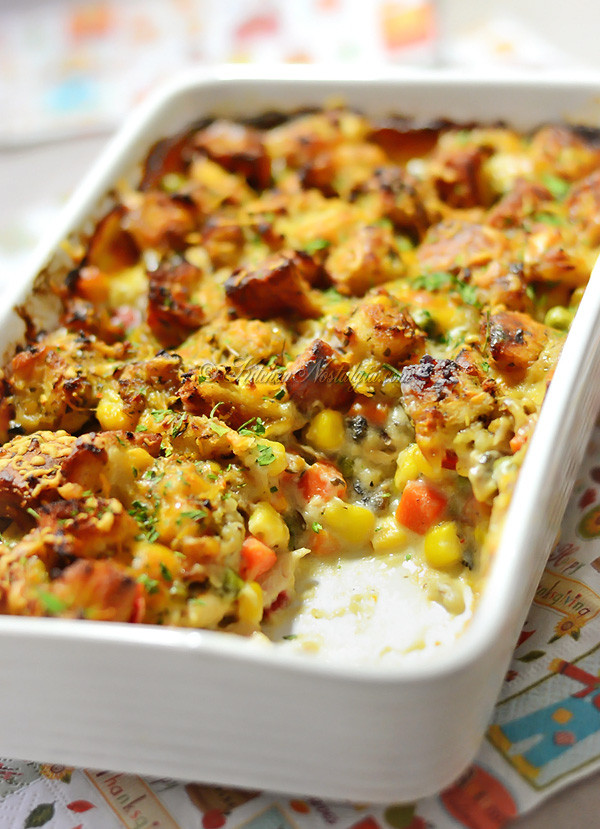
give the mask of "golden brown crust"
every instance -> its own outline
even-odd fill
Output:
[[[130,234],[140,249],[150,248],[158,251],[179,250],[184,247],[186,236],[196,227],[195,209],[192,201],[186,196],[172,195],[159,191],[148,191],[142,194],[139,193],[132,197],[130,206],[122,221],[122,228]]]
[[[147,316],[149,326],[156,337],[164,347],[171,348],[180,345],[190,333],[200,327],[206,318],[201,306],[191,301],[191,297],[201,278],[201,271],[188,262],[183,261],[173,265],[164,263],[149,273],[148,311]]]
[[[401,275],[404,269],[400,253],[396,245],[393,234],[389,228],[381,226],[368,226],[362,228],[337,247],[327,260],[327,269],[334,285],[340,293],[347,295],[362,295],[371,288]]]
[[[106,454],[85,439],[75,437],[63,431],[54,432],[44,431],[31,435],[16,436],[0,449],[0,514],[25,524],[32,523],[27,511],[36,509],[41,503],[60,498],[59,490],[66,483],[75,483],[83,489],[90,488],[97,491],[100,483],[99,474],[106,461]]]
[[[123,184],[111,196],[114,206],[87,236],[65,242],[70,271],[55,262],[47,279],[59,323],[51,330],[34,316],[34,305],[18,309],[26,327],[25,341],[0,372],[0,612],[184,625],[251,633],[292,599],[297,562],[309,548],[313,555],[390,553],[401,564],[411,555],[424,582],[435,583],[439,574],[399,505],[416,483],[445,499],[444,530],[459,541],[461,558],[441,575],[460,593],[467,584],[476,593],[562,345],[600,245],[600,153],[597,134],[548,125],[527,136],[501,126],[437,124],[420,130],[397,117],[375,122],[349,110],[338,108],[290,117],[259,129],[223,120],[197,124],[155,145],[144,163],[140,187]]]
[[[349,318],[347,324],[342,333],[345,345],[345,351],[352,353],[358,360],[370,355],[385,363],[396,365],[414,359],[422,353],[426,336],[417,326],[407,310],[384,289],[365,298]]]
[[[511,190],[504,195],[489,212],[487,222],[492,226],[500,228],[508,228],[521,225],[524,219],[532,216],[543,208],[544,204],[552,200],[552,196],[549,190],[544,185],[522,178],[517,178]]]
[[[489,316],[484,323],[483,333],[486,339],[490,356],[496,366],[502,371],[524,371],[538,358],[548,341],[548,330],[545,326],[532,320],[530,316],[519,312],[503,312]]]
[[[288,251],[268,255],[258,267],[238,268],[225,282],[225,291],[229,302],[240,315],[262,319],[292,315],[307,318],[319,316],[320,310],[315,298],[310,294],[310,283],[306,277],[307,273],[306,258],[293,251]]]
[[[349,405],[353,396],[353,390],[348,375],[350,364],[344,360],[340,354],[325,341],[317,339],[290,365],[286,373],[286,388],[291,398],[301,411],[307,411],[317,402],[328,408],[343,409]]]
[[[432,167],[433,179],[439,198],[451,207],[462,209],[488,205],[490,201],[490,194],[483,173],[483,163],[491,155],[491,151],[485,146],[446,149],[433,154]]]
[[[488,424],[497,413],[497,405],[494,395],[494,382],[486,379],[473,363],[462,364],[452,360],[437,361],[426,354],[418,364],[405,367],[402,372],[401,386],[404,405],[414,424],[417,443],[427,458],[438,464],[443,464],[449,452],[453,451],[453,443],[457,433],[476,421]]]
[[[195,135],[194,146],[205,153],[213,160],[230,172],[243,176],[253,188],[260,190],[268,187],[271,177],[270,160],[262,141],[260,132],[240,124],[224,120],[218,120]]]

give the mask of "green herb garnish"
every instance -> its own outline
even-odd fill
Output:
[[[276,457],[271,447],[265,445],[257,444],[259,454],[258,455],[257,462],[259,466],[265,466],[269,465],[275,461]]]
[[[149,577],[147,573],[143,573],[137,578],[137,582],[143,586],[148,594],[151,595],[157,593],[159,588],[158,581]]]
[[[150,508],[142,502],[136,499],[132,503],[129,513],[137,522],[143,532],[142,537],[151,543],[155,542],[158,538],[159,534],[155,526],[157,518],[155,513],[151,512]]]
[[[266,428],[263,420],[259,416],[251,418],[247,421],[237,430],[240,435],[253,436],[259,435],[261,436],[266,433]]]
[[[165,564],[161,561],[159,565],[161,574],[164,580],[169,582],[173,582],[173,577],[171,573]]]
[[[182,518],[189,518],[194,521],[199,521],[207,516],[206,510],[200,509],[192,510],[182,512],[181,515]]]
[[[317,238],[307,243],[304,247],[305,252],[311,254],[329,247],[331,243],[327,240],[323,238]]]
[[[42,603],[46,612],[54,614],[58,614],[65,610],[67,606],[65,602],[55,595],[48,592],[44,591],[39,594],[40,600]]]
[[[563,178],[550,174],[544,174],[542,178],[543,183],[555,199],[562,200],[570,189],[570,183]]]

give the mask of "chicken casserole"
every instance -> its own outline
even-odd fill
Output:
[[[1,418],[0,507],[3,524],[0,564],[1,612],[179,625],[253,633],[291,603],[297,573],[317,561],[334,562],[347,555],[384,558],[405,569],[451,613],[461,613],[467,592],[476,593],[494,549],[512,490],[565,336],[599,250],[600,150],[594,133],[553,124],[525,136],[505,127],[434,125],[420,128],[398,119],[371,121],[352,111],[334,109],[251,123],[218,120],[197,125],[154,146],[145,160],[139,187],[119,186],[112,206],[85,240],[70,243],[71,270],[49,276],[51,290],[61,303],[60,324],[52,331],[30,323],[26,341],[4,366]]]

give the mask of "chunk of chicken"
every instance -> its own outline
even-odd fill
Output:
[[[205,318],[203,308],[199,305],[191,302],[191,296],[201,277],[201,271],[186,260],[174,265],[163,264],[148,274],[149,278],[148,308],[147,319],[151,330],[162,345],[169,348],[179,345],[194,331],[201,326]]]
[[[228,301],[240,315],[265,320],[273,317],[293,315],[305,318],[317,317],[320,311],[317,299],[310,290],[309,278],[313,276],[313,269],[307,262],[311,257],[292,251],[269,254],[257,267],[241,267],[226,280],[225,289]]]
[[[262,190],[269,185],[271,178],[271,170],[270,159],[267,153],[259,131],[243,125],[225,120],[216,120],[206,128],[198,132],[194,137],[194,147],[205,153],[214,161],[228,171],[242,176],[255,189]]]
[[[537,359],[547,343],[548,337],[548,330],[546,326],[533,320],[529,315],[523,313],[506,311],[491,315],[488,319],[483,321],[483,328],[482,333],[486,338],[488,346],[489,354],[495,366],[501,371],[522,371],[526,369]]]
[[[425,333],[419,329],[405,307],[384,290],[380,289],[377,293],[369,296],[355,309],[342,333],[345,341],[345,352],[353,357],[353,363],[371,355],[381,361],[395,365],[413,358],[421,351],[426,337]]]
[[[300,410],[305,412],[312,408],[314,404],[320,403],[326,408],[342,409],[349,405],[354,394],[348,375],[351,366],[330,344],[318,338],[287,368],[285,385],[290,396]]]
[[[455,361],[447,359],[439,361],[426,354],[418,364],[405,367],[402,372],[401,387],[404,407],[413,422],[417,442],[425,457],[438,466],[451,463],[454,452],[453,441],[457,434],[475,421],[489,422],[498,411],[494,394],[495,382],[484,378],[474,365],[464,366]]]

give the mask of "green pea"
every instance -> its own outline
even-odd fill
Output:
[[[573,312],[564,306],[554,306],[547,311],[544,321],[546,325],[561,330],[568,330],[571,324],[573,317]]]
[[[419,328],[431,337],[435,336],[440,332],[435,321],[427,310],[419,308],[415,308],[411,313],[412,317]]]
[[[162,188],[168,193],[175,193],[182,189],[186,181],[185,177],[181,174],[175,173],[168,173],[162,178],[161,183]]]

